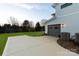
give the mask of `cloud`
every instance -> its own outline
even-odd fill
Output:
[[[24,8],[30,10],[35,9],[39,9],[37,10],[41,9],[41,8],[40,4],[16,4],[14,5],[22,8]]]
[[[33,9],[35,7],[33,6],[22,4],[17,5],[23,8],[29,9]]]

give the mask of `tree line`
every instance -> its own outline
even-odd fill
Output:
[[[11,21],[14,23],[10,24],[5,24],[2,26],[0,26],[0,33],[9,33],[22,32],[27,32],[40,31],[44,31],[44,26],[40,26],[40,24],[41,23],[37,22],[34,28],[32,25],[33,24],[29,24],[31,23],[27,20],[24,20],[24,21],[20,27],[16,21]]]

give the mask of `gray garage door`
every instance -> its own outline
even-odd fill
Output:
[[[48,25],[48,35],[57,36],[59,36],[61,31],[61,25],[59,24],[56,24],[52,25]]]

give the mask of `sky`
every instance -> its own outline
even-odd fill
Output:
[[[52,3],[0,3],[0,24],[3,25],[1,24],[9,23],[9,19],[11,15],[12,17],[16,18],[19,23],[19,24],[23,23],[24,19],[25,20],[33,21],[35,25],[35,23],[42,20],[43,19],[49,19],[53,16],[50,15],[53,13],[55,13],[55,9],[53,8],[52,7]]]

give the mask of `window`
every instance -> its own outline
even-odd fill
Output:
[[[62,5],[61,4],[61,9],[62,9],[68,6],[72,5],[72,3],[66,3]]]

